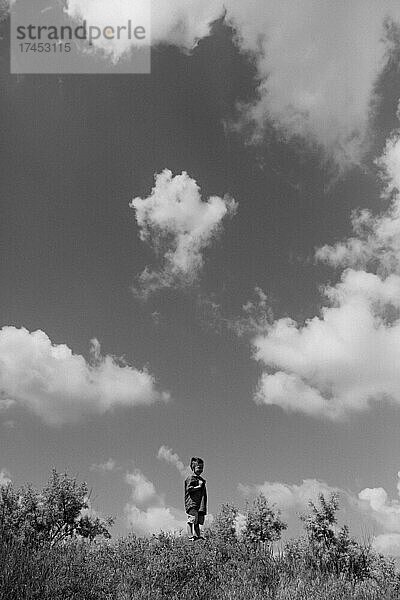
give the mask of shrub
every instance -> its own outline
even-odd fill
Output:
[[[38,545],[45,544],[56,545],[69,538],[80,537],[92,540],[99,536],[110,537],[108,529],[114,521],[110,518],[103,520],[88,513],[89,506],[88,489],[86,483],[78,483],[76,478],[71,478],[66,474],[60,475],[54,468],[50,478],[44,489],[40,492],[35,490],[30,484],[16,491],[11,483],[0,487],[0,533],[3,539],[18,540],[29,544]]]
[[[400,596],[400,580],[391,561],[373,553],[369,547],[362,547],[350,537],[347,527],[336,529],[337,499],[331,497],[311,506],[311,514],[303,518],[306,525],[306,536],[286,544],[284,552],[277,555],[271,552],[271,542],[277,540],[285,526],[277,510],[270,507],[265,498],[259,496],[247,510],[245,536],[238,539],[234,532],[237,509],[230,504],[222,507],[204,541],[191,542],[186,537],[164,533],[147,538],[139,538],[133,535],[115,540],[84,537],[74,524],[80,520],[78,508],[87,495],[79,495],[85,488],[65,476],[56,478],[53,473],[45,494],[31,489],[22,497],[10,486],[0,490],[2,499],[0,519],[12,534],[0,537],[0,600],[256,600],[397,600]],[[16,535],[16,523],[22,523],[27,530],[36,532],[41,521],[37,518],[43,503],[50,507],[51,522],[62,528],[69,523],[75,533],[52,543],[26,544],[23,536]],[[62,506],[71,520],[61,518]]]
[[[253,547],[258,547],[262,544],[267,544],[280,539],[283,530],[287,529],[287,524],[283,522],[280,515],[280,511],[270,506],[264,495],[261,492],[254,500],[251,506],[247,508],[246,520],[242,535],[244,542]]]
[[[304,523],[306,532],[306,540],[299,542],[292,542],[287,545],[286,550],[288,556],[300,558],[305,566],[309,568],[316,568],[321,571],[334,573],[338,575],[345,575],[360,580],[370,577],[374,555],[368,545],[363,546],[351,537],[347,525],[337,529],[337,513],[339,506],[339,496],[334,492],[327,499],[323,494],[319,494],[319,504],[317,505],[310,501],[311,513],[307,515],[302,515],[301,518]]]
[[[215,518],[212,525],[212,530],[219,539],[220,540],[226,543],[231,543],[237,541],[235,521],[239,511],[234,505],[227,503],[221,506],[220,511]]]

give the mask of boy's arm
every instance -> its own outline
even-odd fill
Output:
[[[196,486],[191,487],[192,491],[193,490],[201,489],[203,486],[204,482],[200,480],[198,485]]]
[[[197,478],[193,477],[192,476],[188,484],[187,488],[190,494],[191,489],[192,490],[197,490],[202,488],[205,484],[205,480],[201,478],[199,480]],[[197,483],[198,480],[198,484]]]

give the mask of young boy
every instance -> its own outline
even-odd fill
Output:
[[[185,496],[185,510],[187,514],[187,532],[190,540],[203,539],[200,532],[200,525],[204,525],[204,519],[207,509],[207,501],[206,480],[201,476],[204,466],[204,460],[198,457],[193,457],[190,464],[193,474],[189,475],[185,480],[184,486]]]

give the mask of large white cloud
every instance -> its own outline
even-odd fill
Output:
[[[277,482],[269,482],[267,481],[262,484],[245,485],[239,484],[239,491],[245,496],[252,496],[261,493],[273,504],[278,508],[285,512],[295,509],[299,510],[303,510],[307,508],[310,501],[316,503],[321,492],[326,498],[331,493],[339,490],[330,486],[324,482],[313,479],[305,479],[300,485]]]
[[[87,362],[83,356],[73,353],[69,347],[63,344],[55,345],[43,331],[28,332],[25,328],[3,327],[0,331],[0,394],[29,409],[49,424],[58,425],[68,422],[76,422],[82,417],[89,415],[103,414],[119,406],[134,406],[142,404],[150,404],[158,400],[167,400],[169,395],[158,393],[155,388],[154,378],[145,370],[139,370],[109,355],[104,356],[100,355],[100,345],[96,339],[91,342],[91,363]]]
[[[385,281],[375,274],[348,270],[344,274],[340,283],[334,288],[327,288],[327,294],[331,305],[324,307],[321,314],[301,325],[288,318],[278,320],[262,335],[255,338],[256,358],[277,372],[265,372],[261,380],[257,400],[262,403],[280,405],[285,409],[334,418],[342,416],[348,411],[366,409],[371,400],[390,400],[400,403],[400,374],[397,367],[400,356],[400,321],[387,322],[387,314],[400,307],[400,277],[391,274]]]
[[[400,192],[400,140],[394,137],[388,144],[380,163],[384,169],[388,192],[394,194],[391,206],[382,215],[375,217],[366,212],[360,219],[369,226],[361,227],[359,218],[355,220],[355,237],[332,247],[325,247],[317,253],[318,257],[345,268],[338,283],[325,289],[325,304],[319,315],[300,324],[289,318],[280,319],[265,327],[265,331],[254,339],[255,356],[266,368],[261,378],[256,400],[261,403],[278,405],[289,411],[297,411],[316,416],[339,418],[352,411],[364,410],[374,401],[400,403],[400,373],[398,367],[400,359]]]
[[[289,135],[300,135],[312,142],[317,142],[343,166],[347,163],[358,162],[363,153],[374,84],[387,58],[387,46],[384,41],[384,21],[389,15],[398,20],[400,13],[399,4],[392,0],[377,2],[373,0],[340,0],[333,2],[326,0],[284,0],[280,2],[260,0],[244,3],[239,0],[227,0],[227,16],[237,28],[241,47],[257,54],[256,62],[260,78],[259,99],[246,115],[260,125],[267,117]]]
[[[327,0],[252,0],[247,2],[233,0],[153,0],[152,13],[152,39],[154,44],[164,43],[176,45],[186,51],[191,50],[198,40],[209,34],[211,22],[225,14],[225,20],[235,28],[240,49],[250,54],[257,68],[260,83],[257,102],[245,110],[244,118],[262,127],[266,118],[274,123],[289,136],[300,135],[319,144],[342,165],[349,162],[358,162],[362,154],[375,83],[387,59],[388,45],[385,41],[384,24],[386,17],[400,21],[400,6],[396,0],[338,0],[334,2]],[[141,5],[147,1],[118,0],[119,11],[106,0],[68,0],[68,10],[71,15],[89,19],[94,15],[103,22],[114,24],[121,14],[126,19],[130,13],[134,21]]]
[[[164,497],[157,492],[154,485],[139,469],[135,469],[132,473],[127,473],[125,479],[126,483],[131,487],[131,499],[125,506],[125,514],[128,526],[138,535],[145,536],[158,533],[161,531],[168,532],[178,532],[185,529],[186,523],[185,513],[173,507],[166,505]]]
[[[161,265],[159,269],[153,270],[145,269],[139,277],[135,290],[137,294],[145,298],[154,291],[164,287],[178,287],[194,284],[203,266],[203,252],[211,243],[220,230],[225,217],[235,214],[236,204],[232,198],[213,196],[204,202],[201,198],[199,188],[195,181],[184,172],[179,175],[173,176],[171,171],[166,169],[155,177],[155,185],[147,198],[134,198],[130,205],[134,209],[141,239],[151,245],[159,258]]]

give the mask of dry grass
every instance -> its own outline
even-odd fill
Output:
[[[368,576],[358,579],[350,573],[334,575],[327,568],[322,571],[300,559],[282,555],[273,557],[266,549],[257,551],[238,543],[229,543],[210,533],[205,542],[190,542],[183,538],[163,535],[149,539],[130,538],[92,543],[75,541],[56,547],[29,548],[15,541],[1,541],[0,546],[0,598],[6,600],[209,600],[397,600],[400,596],[400,580],[390,562],[378,559],[373,562]]]

